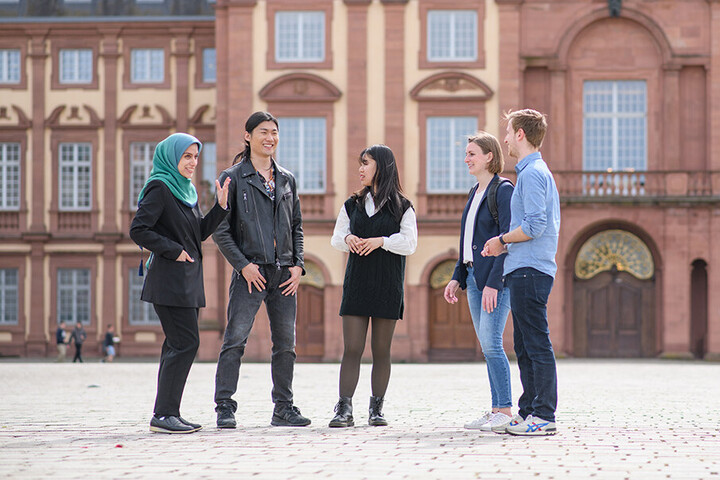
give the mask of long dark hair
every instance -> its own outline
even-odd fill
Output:
[[[362,163],[362,159],[365,154],[376,162],[376,171],[370,187],[364,187],[353,195],[356,202],[361,205],[367,193],[371,193],[377,210],[382,209],[386,204],[390,213],[396,221],[400,221],[406,209],[412,205],[402,191],[396,161],[392,150],[385,145],[377,144],[364,149],[359,156],[359,162]]]
[[[279,128],[278,119],[268,112],[262,111],[258,111],[249,116],[245,124],[245,131],[251,134],[260,124],[266,121],[272,121]],[[233,165],[244,159],[250,159],[251,151],[250,144],[246,139],[245,144],[245,149],[234,157]]]

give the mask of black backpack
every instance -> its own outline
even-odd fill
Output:
[[[488,203],[488,207],[491,214],[496,224],[499,225],[498,215],[497,198],[497,191],[500,185],[504,183],[508,183],[513,185],[512,181],[506,178],[502,177],[497,177],[497,181],[494,177],[488,187],[487,199]]]

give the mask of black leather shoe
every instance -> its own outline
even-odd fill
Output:
[[[234,413],[231,408],[225,407],[216,407],[217,415],[217,428],[232,429],[236,428],[237,424],[235,418]]]
[[[352,397],[341,397],[333,410],[337,413],[329,423],[329,427],[334,427],[341,428],[354,426],[354,419],[352,413]]]
[[[158,433],[177,434],[192,433],[198,430],[180,421],[179,417],[173,416],[159,416],[154,415],[151,420],[150,425],[150,431]]]
[[[299,410],[296,406],[288,405],[289,406],[277,407],[275,409],[271,421],[271,425],[276,426],[306,426],[311,424],[311,420],[301,415]]]
[[[183,418],[184,417],[179,416],[178,418],[180,421],[182,423],[195,429],[195,430],[199,430],[202,429],[202,425],[190,422]]]
[[[380,397],[370,396],[369,416],[368,423],[371,426],[386,426],[389,424],[384,417],[382,412],[382,408],[384,401],[384,397]]]

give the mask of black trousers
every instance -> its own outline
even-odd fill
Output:
[[[82,357],[82,343],[78,344],[79,343],[75,343],[75,354],[73,359],[73,363],[77,362],[75,361],[83,362]]]
[[[158,375],[158,385],[154,413],[158,416],[180,416],[180,403],[188,375],[199,346],[198,321],[198,308],[175,307],[153,304],[155,310],[160,320],[166,338],[163,343]]]

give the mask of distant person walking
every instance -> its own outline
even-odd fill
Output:
[[[103,362],[112,362],[116,354],[115,350],[115,346],[116,338],[114,332],[114,327],[112,324],[108,324],[106,333],[104,339],[103,343],[104,357]]]
[[[557,378],[555,357],[550,338],[547,314],[547,303],[557,269],[555,258],[557,250],[561,216],[558,191],[553,176],[539,151],[547,129],[546,116],[532,108],[506,113],[507,126],[505,139],[509,156],[518,160],[516,167],[517,181],[511,201],[511,219],[509,231],[487,240],[482,255],[498,256],[508,249],[503,268],[506,282],[510,290],[514,332],[514,342],[523,390],[518,403],[519,413],[505,430],[510,434],[530,436],[556,434],[555,412],[557,405]]]
[[[352,400],[359,378],[361,360],[370,323],[372,323],[371,338],[372,359],[371,392],[368,423],[372,426],[384,426],[388,424],[382,410],[391,371],[391,343],[397,321],[403,317],[404,299],[405,257],[415,252],[417,245],[417,229],[415,213],[411,203],[402,193],[396,161],[392,150],[384,145],[374,145],[362,151],[359,157],[359,173],[361,189],[346,200],[337,218],[331,243],[336,249],[349,253],[345,274],[340,312],[343,324],[344,349],[339,378],[339,399],[335,407],[335,415],[329,423],[329,427],[348,427],[354,425]]]
[[[71,335],[70,339],[70,343],[74,343],[75,347],[75,353],[73,359],[73,364],[77,361],[83,364],[82,353],[82,348],[83,344],[87,337],[87,335],[83,327],[82,323],[78,321]]]
[[[199,346],[198,317],[199,309],[205,305],[202,259],[202,241],[209,237],[227,214],[227,197],[229,180],[222,185],[216,180],[217,201],[204,218],[198,204],[197,192],[191,180],[197,165],[202,144],[198,139],[185,133],[175,133],[158,143],[153,154],[153,169],[140,193],[138,209],[130,228],[130,237],[140,246],[152,252],[140,299],[152,303],[159,318],[165,335],[159,367],[157,393],[150,430],[159,433],[191,433],[200,429],[201,425],[187,421],[180,416],[180,404],[188,375]]]
[[[56,342],[58,354],[55,362],[64,362],[66,356],[68,339],[67,338],[66,325],[64,321],[61,321],[57,328],[56,333]]]

